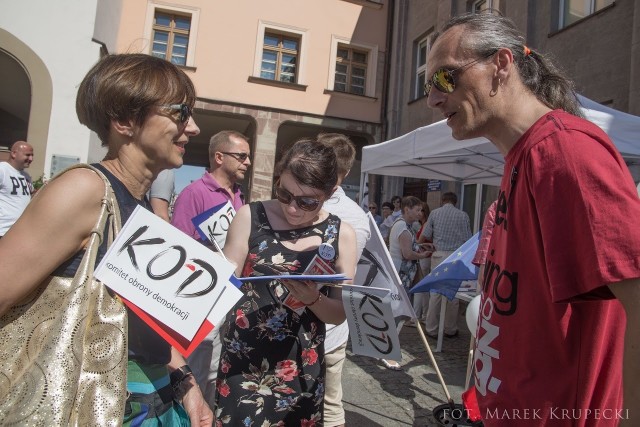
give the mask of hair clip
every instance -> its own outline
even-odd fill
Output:
[[[530,55],[531,53],[531,49],[525,45],[523,45],[524,49],[524,55],[525,57]]]

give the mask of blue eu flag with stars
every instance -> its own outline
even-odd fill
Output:
[[[478,267],[472,264],[471,262],[475,255],[480,237],[479,231],[455,251],[412,288],[410,289],[409,293],[430,292],[435,292],[446,296],[449,300],[453,300],[463,281],[470,280],[477,280],[478,274]]]

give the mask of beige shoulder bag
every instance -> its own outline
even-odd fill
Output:
[[[101,212],[74,278],[50,276],[27,301],[11,309],[0,318],[0,425],[40,425],[44,426],[73,425],[121,425],[126,397],[127,338],[127,314],[122,302],[103,285],[93,278],[96,256],[105,231],[110,245],[121,226],[119,207],[108,179],[98,170],[88,165],[77,165],[67,170],[80,167],[92,169],[103,179],[105,186]]]

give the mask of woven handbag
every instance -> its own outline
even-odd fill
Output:
[[[97,252],[106,231],[109,246],[120,229],[121,224],[119,207],[108,179],[98,170],[88,165],[76,165],[64,171],[77,168],[90,168],[104,180],[105,188],[100,215],[94,228],[77,272],[73,278],[50,276],[32,295],[0,317],[0,425],[29,425],[40,426],[95,425],[104,426],[121,424],[126,400],[127,338],[127,315],[123,303],[93,276]]]

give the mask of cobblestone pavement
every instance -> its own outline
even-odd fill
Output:
[[[386,427],[407,426],[438,426],[432,416],[432,409],[447,402],[443,389],[432,366],[427,352],[416,328],[404,326],[400,334],[402,352],[401,371],[393,371],[385,368],[381,361],[373,358],[355,355],[348,349],[343,371],[343,401],[346,414],[346,427],[369,427],[382,426]],[[465,304],[460,303],[459,334],[456,338],[444,338],[442,352],[434,354],[436,361],[448,390],[455,403],[461,403],[461,396],[464,386],[470,339],[470,334],[463,316]],[[435,349],[436,339],[427,338],[432,350]]]

